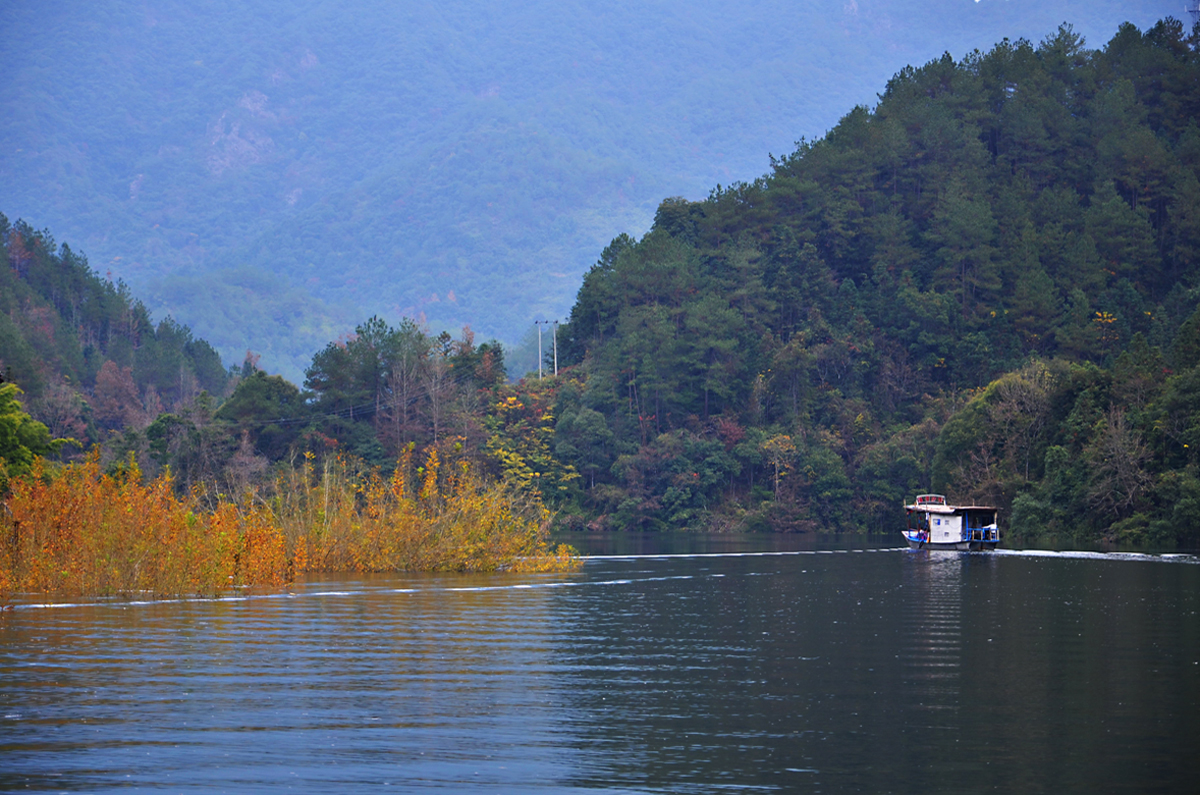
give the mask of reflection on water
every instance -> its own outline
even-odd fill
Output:
[[[1200,749],[1200,566],[1160,559],[801,549],[740,549],[721,555],[693,543],[683,557],[592,559],[580,574],[545,576],[402,576],[314,583],[292,595],[221,601],[19,609],[0,616],[0,790],[206,789],[367,791],[381,788],[486,791],[718,792],[727,790],[908,792],[1011,791],[1189,791]]]
[[[917,709],[930,711],[955,710],[960,706],[962,665],[962,612],[973,607],[963,605],[963,568],[971,560],[970,556],[923,551],[912,555],[916,564],[906,569],[906,591],[903,597],[905,637],[901,657],[905,665],[904,685]],[[921,745],[937,743],[936,732],[946,721],[933,713],[927,725],[907,726],[905,732],[916,732],[920,737],[915,752]]]
[[[465,780],[520,789],[532,769],[552,769],[557,745],[557,701],[547,666],[555,625],[546,588],[482,590],[499,584],[497,578],[410,578],[322,587],[293,598],[57,610],[11,616],[3,630],[4,715],[0,735],[0,790],[32,783],[68,789],[125,783],[171,789],[220,783],[233,789],[329,786],[334,789],[389,783],[451,784]],[[550,578],[526,578],[522,585],[552,585]]]

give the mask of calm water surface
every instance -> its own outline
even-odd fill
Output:
[[[290,594],[223,601],[18,608],[0,616],[0,790],[313,791],[616,792],[1196,792],[1200,761],[1200,568],[1196,558],[1105,555],[918,553],[890,548],[751,552],[753,546],[803,542],[771,540],[685,541],[684,556],[654,556],[663,540],[623,539],[576,575],[396,576],[310,582]]]

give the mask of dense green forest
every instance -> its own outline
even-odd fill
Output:
[[[557,509],[561,526],[576,528],[812,531],[896,529],[903,500],[927,489],[999,505],[1017,542],[1196,543],[1200,538],[1200,33],[1168,18],[1144,32],[1125,24],[1101,50],[1092,50],[1066,25],[1040,43],[1010,40],[956,62],[948,56],[895,74],[874,108],[856,107],[824,138],[803,142],[759,180],[714,189],[707,200],[667,199],[644,237],[617,236],[585,277],[568,322],[557,330],[559,375],[506,382],[503,345],[373,317],[313,356],[302,388],[259,370],[253,356],[227,373],[207,347],[169,319],[155,327],[123,286],[98,279],[79,256],[21,223],[5,227],[5,326],[4,365],[25,390],[34,419],[50,419],[42,397],[59,377],[88,409],[110,467],[135,456],[147,472],[170,465],[182,490],[204,482],[244,490],[296,455],[344,452],[386,468],[410,445],[476,461],[487,474],[535,491]],[[104,369],[125,379],[128,411],[100,410]]]
[[[46,225],[89,255],[99,271],[125,280],[158,318],[170,315],[205,339],[228,361],[240,361],[247,347],[262,355],[262,367],[299,383],[314,351],[370,315],[425,317],[436,332],[469,324],[483,335],[515,343],[534,319],[566,318],[581,277],[606,242],[619,232],[644,233],[662,196],[703,197],[714,183],[750,178],[768,167],[768,152],[789,152],[800,135],[822,135],[855,102],[869,103],[897,66],[990,45],[1002,34],[1040,36],[1067,18],[1101,42],[1126,18],[1145,25],[1179,7],[1168,0],[1043,0],[896,0],[583,2],[295,0],[37,2],[6,3],[4,37],[0,38],[0,210]]]
[[[584,280],[559,353],[586,377],[559,397],[560,451],[566,461],[593,472],[583,502],[616,527],[663,527],[711,523],[781,528],[889,528],[904,497],[931,487],[961,498],[1000,503],[1019,534],[1166,541],[1200,534],[1200,482],[1197,478],[1200,211],[1200,32],[1168,18],[1145,33],[1125,24],[1103,50],[1089,51],[1068,26],[1038,44],[1004,41],[990,51],[902,70],[889,82],[875,109],[856,108],[822,140],[803,143],[759,181],[716,189],[706,201],[667,200],[644,239],[617,238]]]

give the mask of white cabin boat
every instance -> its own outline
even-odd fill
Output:
[[[945,496],[936,494],[925,494],[917,496],[913,504],[906,505],[907,526],[903,534],[911,549],[978,550],[992,550],[999,544],[1000,536],[997,520],[998,512],[996,508],[987,506],[959,506],[947,505]]]

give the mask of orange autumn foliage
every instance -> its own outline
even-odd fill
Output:
[[[249,538],[258,541],[253,532],[244,532],[245,520],[234,511],[220,509],[209,517],[195,512],[189,503],[176,497],[169,474],[144,485],[134,462],[124,477],[116,478],[101,473],[96,455],[81,464],[65,467],[51,479],[40,460],[29,479],[12,481],[3,523],[4,541],[0,555],[0,586],[7,590],[67,594],[214,594],[247,581],[247,571],[239,564]]]
[[[405,449],[391,478],[383,478],[379,471],[342,458],[327,459],[318,467],[311,457],[279,479],[271,507],[291,551],[295,573],[307,571],[559,571],[576,569],[580,563],[569,548],[551,550],[547,541],[550,513],[537,497],[508,484],[483,484],[465,459],[445,467],[436,449],[429,450],[424,465],[413,471],[413,447]]]
[[[251,494],[237,503],[222,497],[211,510],[201,509],[201,494],[178,498],[168,473],[145,484],[132,460],[123,477],[102,474],[95,455],[82,464],[66,466],[52,477],[40,461],[29,479],[15,481],[0,513],[0,602],[21,591],[65,595],[214,595],[236,588],[280,588],[303,572],[366,571],[563,571],[578,568],[579,560],[568,547],[551,550],[547,541],[549,513],[539,500],[505,485],[482,483],[465,460],[444,468],[435,449],[429,452],[424,466],[413,472],[411,446],[389,479],[355,461],[335,457],[317,466],[311,457],[279,477],[272,495]]]

